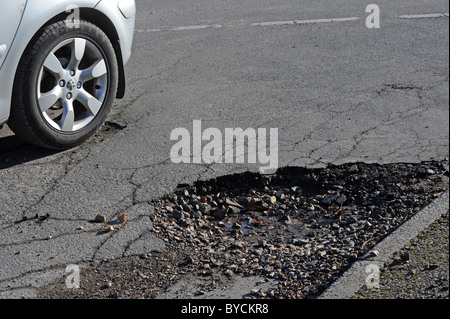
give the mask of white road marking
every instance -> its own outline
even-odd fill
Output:
[[[251,23],[251,26],[278,26],[291,25],[314,24],[324,23],[358,21],[362,18],[358,17],[345,17],[343,18],[334,18],[312,19],[296,20],[278,21],[274,21]],[[222,28],[222,25],[218,24],[207,24],[203,25],[184,26],[176,27],[165,27],[149,29],[136,29],[135,32],[140,33],[158,32],[169,31],[178,31],[201,30],[211,28],[216,28],[214,29]],[[449,13],[432,13],[428,14],[400,15],[396,18],[407,19],[419,19],[432,18],[449,17]]]
[[[429,14],[422,14],[406,15],[402,15],[398,16],[398,18],[405,19],[418,19],[431,18],[448,17],[449,17],[449,13],[433,13]]]
[[[210,25],[198,25],[188,26],[172,27],[168,28],[164,27],[162,28],[148,29],[142,30],[144,29],[137,29],[134,31],[140,33],[145,32],[153,32],[172,31],[179,31],[198,30],[210,28],[220,28],[223,26],[219,24],[212,24]]]
[[[356,21],[361,19],[358,17],[348,17],[346,18],[337,18],[315,19],[297,20],[281,21],[261,22],[257,23],[253,23],[250,25],[255,26],[278,26],[285,25],[306,24],[328,23],[333,22],[339,22]]]
[[[295,24],[294,21],[271,21],[273,22],[268,22],[254,23],[250,24],[253,26],[276,26],[289,25],[293,25]]]

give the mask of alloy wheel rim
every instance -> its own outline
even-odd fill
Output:
[[[75,132],[84,128],[94,119],[101,109],[107,93],[108,85],[108,72],[106,60],[99,48],[91,41],[84,38],[76,37],[64,40],[52,49],[45,59],[40,69],[37,84],[37,102],[41,113],[46,123],[56,130],[62,132]]]

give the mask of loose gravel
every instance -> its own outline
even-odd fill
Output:
[[[448,211],[428,227],[418,236],[406,245],[402,250],[398,252],[388,261],[380,271],[379,278],[378,288],[372,287],[368,289],[365,285],[355,295],[353,299],[449,299],[449,213]]]
[[[236,174],[189,185],[180,185],[175,192],[151,203],[155,208],[153,219],[153,232],[165,242],[164,250],[118,260],[86,264],[80,289],[65,289],[63,279],[40,290],[40,298],[155,298],[180,280],[198,282],[197,295],[202,295],[236,278],[257,276],[277,284],[271,288],[251,290],[244,298],[262,298],[289,299],[316,298],[355,261],[409,218],[448,189],[448,160],[410,164],[399,163],[382,165],[357,163],[314,169],[292,167],[280,169],[272,176],[253,173]],[[445,281],[437,283],[439,289],[445,288]]]

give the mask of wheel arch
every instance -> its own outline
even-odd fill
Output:
[[[113,46],[116,55],[118,66],[119,77],[118,82],[118,86],[116,94],[116,98],[123,98],[125,93],[125,88],[126,84],[125,79],[124,63],[118,34],[111,20],[103,13],[99,11],[92,8],[80,8],[80,19],[85,20],[95,25],[101,29],[108,37]]]

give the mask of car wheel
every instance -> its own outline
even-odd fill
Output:
[[[67,149],[80,144],[95,134],[106,119],[113,104],[117,89],[118,75],[118,68],[115,53],[111,43],[103,31],[96,26],[86,21],[79,21],[78,27],[68,26],[63,21],[52,24],[42,29],[34,38],[26,50],[17,69],[13,91],[13,98],[9,126],[19,137],[30,143],[40,146],[56,149]]]

